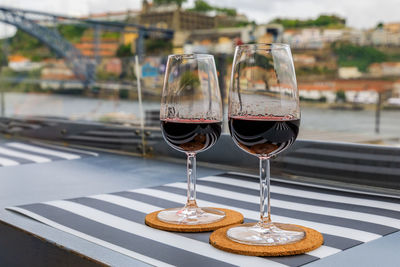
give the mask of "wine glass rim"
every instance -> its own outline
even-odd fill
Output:
[[[238,45],[237,47],[241,48],[245,48],[262,49],[285,49],[290,48],[290,45],[285,43],[256,43],[254,44],[246,44]]]
[[[214,56],[210,54],[204,54],[190,53],[187,53],[183,54],[172,54],[168,56],[168,58],[179,57],[187,59],[200,59],[213,58]]]

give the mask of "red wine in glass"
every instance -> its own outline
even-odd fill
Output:
[[[221,121],[186,119],[166,119],[161,121],[161,128],[164,138],[169,145],[175,149],[182,152],[202,152],[214,145],[220,136],[221,132]]]
[[[281,152],[290,146],[296,139],[299,131],[300,119],[296,119],[283,117],[273,116],[235,116],[229,118],[229,127],[232,138],[239,147],[248,153],[259,156],[273,156]]]
[[[232,139],[239,148],[259,158],[260,184],[260,218],[257,223],[245,224],[231,227],[227,231],[227,237],[236,242],[251,245],[263,245],[267,246],[282,245],[297,242],[305,237],[305,231],[301,228],[290,224],[278,223],[271,221],[270,188],[270,169],[269,160],[291,146],[295,141],[299,132],[300,118],[300,112],[299,97],[293,61],[290,48],[287,44],[275,44],[244,44],[236,47],[234,60],[232,66],[232,71],[229,96],[229,126]]]
[[[162,134],[167,144],[174,149],[184,153],[187,157],[187,200],[185,206],[160,211],[157,216],[159,220],[167,223],[196,225],[216,222],[225,218],[225,212],[218,209],[206,207],[198,207],[196,199],[196,154],[206,150],[216,143],[221,133],[221,127],[223,115],[222,103],[214,59],[213,55],[195,54],[183,54],[181,55],[170,55],[167,62],[160,111],[160,121]]]

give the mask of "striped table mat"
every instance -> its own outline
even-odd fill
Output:
[[[15,166],[23,164],[34,163],[44,163],[61,160],[70,160],[77,159],[89,156],[96,156],[99,154],[92,152],[86,151],[78,149],[74,149],[65,147],[39,143],[30,143],[12,142],[8,142],[0,145],[0,166]]]
[[[323,233],[325,242],[323,246],[306,254],[287,257],[254,257],[232,254],[218,250],[208,244],[209,233],[174,233],[157,230],[144,225],[145,214],[161,209],[182,206],[186,199],[186,182],[173,183],[160,186],[92,196],[12,207],[8,209],[25,215],[48,225],[153,265],[160,266],[172,265],[178,266],[299,266],[317,260],[400,230],[400,199],[369,195],[353,192],[346,192],[300,184],[292,183],[274,179],[271,186],[272,194],[272,217],[274,221],[304,225],[315,229]],[[210,206],[233,209],[243,213],[247,222],[253,222],[259,218],[259,186],[256,178],[232,172],[198,179],[197,188],[198,203],[202,206]]]

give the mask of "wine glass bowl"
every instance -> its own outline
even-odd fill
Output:
[[[230,133],[235,144],[244,151],[258,157],[260,161],[260,221],[255,224],[246,224],[230,228],[227,232],[227,236],[236,242],[253,245],[278,245],[292,243],[305,238],[305,233],[301,228],[290,225],[271,222],[270,211],[270,192],[269,159],[285,150],[295,142],[299,131],[300,121],[300,112],[299,99],[296,79],[290,47],[284,44],[250,44],[236,47],[234,61],[232,67],[231,85],[229,95],[229,109],[228,113]]]
[[[164,81],[160,112],[161,128],[164,139],[171,147],[187,155],[187,177],[188,181],[187,202],[184,207],[165,210],[158,213],[158,219],[165,222],[176,224],[191,224],[191,225],[212,223],[221,220],[225,217],[225,213],[219,210],[210,208],[201,208],[197,206],[195,186],[196,182],[196,153],[202,152],[213,146],[217,141],[221,133],[222,117],[222,104],[213,55],[195,54],[186,54],[182,55],[169,55]]]
[[[229,126],[232,138],[239,147],[246,152],[259,157],[272,157],[283,151],[293,143],[297,137],[299,130],[300,119],[286,119],[281,117],[269,116],[261,117],[263,116],[232,116],[229,120]]]
[[[221,122],[218,121],[208,120],[178,119],[166,119],[161,121],[162,126],[162,132],[165,140],[170,146],[179,151],[187,153],[198,153],[206,150],[215,144],[219,137],[221,133]]]

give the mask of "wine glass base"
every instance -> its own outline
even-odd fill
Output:
[[[301,240],[305,237],[305,231],[297,226],[287,224],[275,223],[264,224],[260,223],[253,223],[251,224],[244,224],[230,228],[227,232],[227,237],[232,240],[239,243],[250,245],[261,245],[265,246],[282,245],[287,244],[294,243]]]
[[[158,213],[157,218],[161,221],[172,224],[179,224],[192,225],[207,224],[216,222],[221,220],[225,218],[225,212],[215,209],[210,208],[188,207],[182,208],[175,208],[164,210]]]

